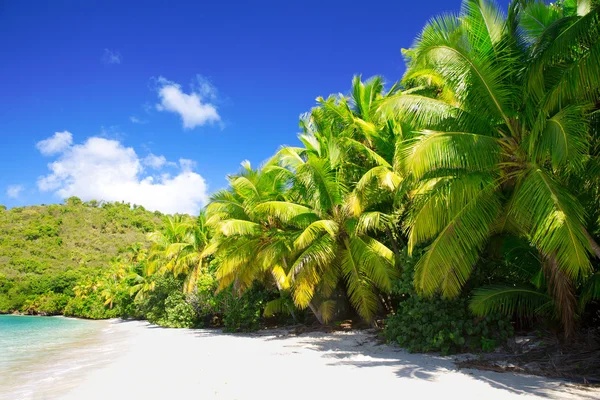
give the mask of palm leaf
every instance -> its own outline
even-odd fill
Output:
[[[508,316],[518,315],[525,317],[532,317],[540,314],[541,311],[547,310],[552,303],[552,298],[546,294],[529,287],[497,286],[488,286],[477,289],[473,292],[473,296],[470,303],[470,308],[473,313],[478,316],[484,316],[496,313],[501,313]]]

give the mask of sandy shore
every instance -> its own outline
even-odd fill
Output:
[[[600,399],[600,390],[579,389],[560,381],[537,377],[472,370],[457,370],[450,358],[431,355],[410,354],[398,348],[376,344],[370,332],[333,333],[312,333],[295,336],[283,330],[269,331],[249,335],[225,334],[212,330],[184,330],[164,329],[141,322],[111,321],[110,334],[103,337],[111,351],[103,350],[104,362],[50,390],[32,394],[30,398],[51,399],[170,399],[181,398],[214,399],[369,399],[374,397],[420,399],[497,399],[528,398],[565,399]]]

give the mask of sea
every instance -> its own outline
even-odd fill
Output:
[[[60,317],[21,316],[13,315],[0,315],[0,399],[15,400],[46,399],[58,398],[77,385],[87,372],[99,368],[114,356],[116,343],[111,343],[110,337],[113,329],[109,321],[92,321]]]

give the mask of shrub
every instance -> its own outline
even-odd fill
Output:
[[[64,310],[63,314],[66,316],[71,316],[92,319],[99,319],[114,318],[119,316],[117,308],[109,309],[104,306],[104,300],[94,293],[84,298],[78,297],[74,297],[69,300]]]
[[[50,315],[55,315],[62,314],[69,299],[67,295],[50,292],[35,297],[35,298],[25,301],[21,311],[29,314]]]
[[[395,342],[413,352],[423,352],[438,351],[444,354],[460,352],[465,350],[474,351],[490,351],[513,334],[513,329],[509,319],[499,314],[490,315],[484,318],[476,318],[469,312],[467,299],[444,300],[438,297],[429,299],[425,299],[418,296],[412,296],[399,305],[396,314],[387,319],[384,333],[387,339]]]
[[[179,291],[174,291],[169,295],[165,301],[165,308],[163,316],[157,321],[159,325],[171,328],[191,328],[195,326],[197,319],[197,315],[194,310],[194,309],[190,303],[186,301],[185,295]]]
[[[265,289],[260,284],[255,284],[252,288],[248,290],[239,298],[228,293],[231,297],[226,303],[223,316],[224,331],[229,332],[243,331],[246,332],[258,330],[260,326],[261,316],[268,301],[274,298],[274,294]]]
[[[465,351],[491,351],[513,334],[513,328],[508,318],[499,314],[492,314],[482,318],[478,318],[472,315],[468,307],[468,300],[465,296],[451,300],[443,299],[438,296],[426,298],[417,295],[413,287],[413,272],[411,267],[408,263],[401,277],[396,281],[393,288],[393,294],[398,302],[395,314],[389,317],[385,323],[384,334],[387,340],[395,342],[413,352],[423,352],[438,351],[444,354],[455,353]]]
[[[177,279],[172,276],[166,276],[158,276],[155,282],[156,285],[154,291],[148,293],[144,299],[135,303],[139,311],[141,317],[145,317],[149,322],[160,325],[166,326],[171,323],[175,324],[183,318],[177,315],[170,317],[167,314],[167,300],[169,300],[169,305],[173,313],[185,313],[184,307],[178,307],[179,299],[175,297],[169,298],[173,293],[179,293],[182,297],[181,289],[182,283],[180,279]]]

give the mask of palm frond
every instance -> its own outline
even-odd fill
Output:
[[[572,280],[588,275],[591,271],[591,266],[589,258],[592,250],[583,229],[583,210],[576,198],[569,193],[557,183],[543,169],[534,167],[524,176],[515,191],[510,212],[522,227],[523,231],[528,232],[531,241],[545,257],[556,258],[559,266]]]
[[[548,305],[552,303],[552,298],[546,294],[535,289],[536,288],[522,287],[493,285],[484,287],[474,290],[473,295],[469,306],[472,312],[478,316],[484,316],[496,313],[501,313],[508,316],[518,315],[525,317],[532,317],[538,315],[543,311],[549,309]]]
[[[294,242],[294,247],[299,250],[304,249],[309,246],[318,238],[323,234],[327,234],[334,238],[335,238],[339,230],[339,226],[335,221],[331,220],[320,220],[312,223],[302,232]]]
[[[416,264],[414,281],[416,289],[428,295],[432,295],[439,289],[445,297],[453,297],[457,296],[470,275],[473,266],[479,257],[479,253],[487,240],[490,230],[500,211],[500,203],[496,193],[494,185],[488,185],[466,202],[462,206],[445,225],[423,255]],[[412,239],[412,245],[416,244],[416,240]]]
[[[445,132],[425,131],[408,150],[406,161],[408,167],[418,180],[428,172],[438,169],[462,169],[468,171],[491,171],[496,167],[499,160],[500,146],[497,139],[493,137],[461,132]],[[465,158],[465,154],[470,155]]]

